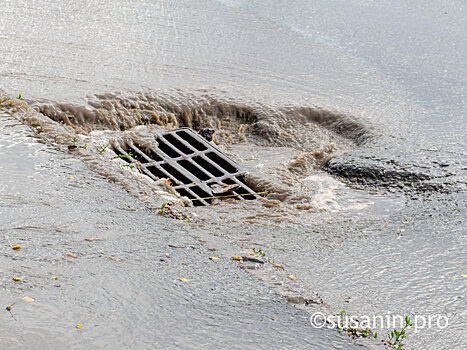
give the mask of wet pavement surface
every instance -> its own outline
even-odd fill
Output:
[[[2,115],[0,121],[0,151],[2,159],[1,179],[0,296],[1,314],[0,349],[125,348],[139,349],[160,348],[254,348],[286,348],[341,349],[362,348],[351,339],[333,330],[315,329],[310,326],[308,313],[293,306],[251,274],[239,268],[231,258],[239,249],[220,240],[207,243],[201,241],[186,229],[187,223],[166,219],[144,209],[140,202],[112,183],[88,169],[84,163],[39,142],[26,127],[21,125],[14,119]],[[31,303],[20,299],[26,296],[35,299]],[[11,249],[16,244],[22,245],[20,250]],[[20,277],[23,281],[12,281],[13,276]],[[11,313],[3,308],[12,304]],[[209,256],[219,256],[218,260],[210,260]],[[184,283],[180,278],[190,279]]]
[[[6,106],[15,120],[1,114],[0,155],[0,302],[13,307],[1,313],[0,348],[32,347],[57,348],[104,347],[159,347],[149,342],[156,337],[161,347],[196,347],[203,340],[213,347],[236,344],[248,348],[264,342],[265,347],[306,348],[352,347],[351,340],[333,332],[310,329],[303,310],[354,314],[442,315],[449,318],[448,329],[408,330],[407,346],[419,349],[466,349],[466,186],[465,83],[467,75],[463,1],[418,3],[342,1],[193,0],[87,1],[36,1],[25,4],[4,0],[0,17],[0,109]],[[108,161],[117,154],[99,151],[99,147],[135,140],[142,146],[153,145],[155,133],[181,127],[213,129],[212,140],[224,153],[247,168],[250,188],[270,193],[256,201],[214,200],[211,206],[179,209],[192,219],[190,223],[166,219],[156,214],[162,202],[177,201],[164,179],[155,181]],[[264,264],[261,269],[244,271],[231,257],[252,248],[261,249],[286,271]],[[283,302],[286,296],[323,299],[323,304],[293,305]],[[31,304],[17,298],[23,296],[36,298]],[[41,134],[36,140],[25,124]],[[379,332],[384,338],[392,328],[387,326]],[[10,249],[16,243],[23,245],[20,251]],[[65,140],[77,136],[77,145]]]

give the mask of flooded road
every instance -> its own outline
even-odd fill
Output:
[[[2,302],[9,304],[27,292],[37,300],[14,313],[18,323],[6,312],[6,344],[29,344],[33,337],[42,337],[46,348],[50,332],[63,333],[63,343],[76,348],[89,341],[97,346],[118,345],[122,334],[128,337],[123,344],[151,348],[148,338],[157,337],[160,347],[192,347],[216,344],[250,346],[248,338],[263,339],[278,348],[330,348],[329,343],[347,349],[353,341],[340,333],[313,329],[305,318],[316,309],[337,315],[343,310],[352,315],[442,315],[449,319],[448,329],[408,330],[407,346],[426,349],[464,349],[466,272],[465,199],[465,83],[466,79],[465,4],[436,2],[429,5],[316,1],[287,4],[271,1],[130,1],[110,2],[38,1],[22,5],[5,0],[0,18],[0,100],[2,129],[0,154],[2,210]],[[269,193],[256,201],[223,200],[209,207],[189,207],[162,182],[156,182],[116,162],[110,146],[133,142],[149,146],[158,132],[183,127],[214,129],[213,144],[248,169],[247,180],[252,189]],[[229,258],[256,248],[266,252],[268,257],[285,269],[282,275],[270,263],[245,275]],[[231,312],[247,313],[246,300],[252,295],[258,320],[276,318],[272,324],[259,322],[245,324]],[[164,201],[188,217],[191,223],[163,219],[156,214]],[[323,303],[292,306],[282,301],[292,296],[317,298]],[[20,319],[29,324],[30,332],[22,339],[8,336],[20,327]],[[224,254],[220,265],[209,260],[211,247]],[[13,243],[33,244],[19,254],[10,249]],[[68,326],[82,322],[85,339]],[[157,316],[163,328],[143,328]],[[13,274],[26,276],[20,284],[10,281]],[[90,243],[83,239],[94,234],[101,239]],[[377,329],[384,339],[391,329]],[[63,258],[67,251],[78,258]],[[189,320],[181,316],[187,307]],[[168,244],[187,247],[169,249]],[[187,285],[178,278],[192,279]],[[58,274],[59,280],[46,280]]]
[[[2,113],[0,117],[1,191],[1,248],[0,261],[1,281],[0,300],[3,306],[11,305],[11,314],[5,310],[1,313],[0,348],[5,349],[43,349],[130,348],[134,349],[165,348],[248,347],[259,343],[272,348],[357,348],[353,340],[332,330],[313,329],[309,323],[309,314],[293,307],[277,294],[236,266],[229,256],[242,251],[220,240],[199,241],[197,230],[179,222],[163,218],[150,212],[135,198],[89,169],[83,162],[40,142],[31,131],[12,117]],[[16,243],[22,246],[18,251],[11,249]],[[33,302],[23,301],[24,297],[34,298]],[[11,277],[20,277],[22,281],[13,281]],[[218,256],[218,260],[210,260],[209,256]]]

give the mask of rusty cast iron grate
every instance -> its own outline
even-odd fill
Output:
[[[128,155],[122,159],[128,162],[137,163],[143,173],[155,180],[162,178],[170,178],[173,188],[183,196],[190,198],[196,206],[211,204],[212,199],[208,198],[221,195],[223,187],[227,192],[242,195],[233,198],[246,199],[256,199],[257,195],[246,184],[243,177],[244,171],[240,165],[225,155],[215,147],[189,128],[181,128],[157,135],[155,145],[150,147],[142,147],[131,140],[123,149],[119,144],[112,147],[117,154]]]

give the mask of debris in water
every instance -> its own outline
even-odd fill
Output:
[[[257,263],[264,264],[264,261],[263,261],[259,259],[247,256],[243,256],[242,259],[244,261],[249,261]]]
[[[218,257],[216,257],[212,256],[208,258],[211,260],[216,260],[220,258]]]
[[[235,256],[231,259],[238,261],[242,261],[242,258],[238,256]]]
[[[251,269],[251,270],[260,268],[261,265],[241,265],[240,268],[243,269]]]
[[[189,282],[190,280],[191,279],[183,278],[179,278],[179,281],[184,282]]]
[[[113,256],[109,256],[109,260],[110,259],[118,262],[122,260],[119,258],[117,258]]]
[[[35,300],[36,299],[27,296],[19,298],[23,300],[23,301],[30,302],[34,302]]]
[[[77,258],[77,256],[75,254],[71,253],[65,253],[65,257],[73,258]]]
[[[23,280],[23,278],[19,277],[13,277],[13,279],[12,277],[13,281],[17,281],[18,282]]]
[[[284,267],[282,265],[278,264],[272,264],[273,267],[284,270]]]
[[[190,222],[189,218],[185,215],[182,213],[171,208],[166,202],[162,203],[160,210],[159,208],[158,210],[158,214],[161,215],[166,216],[180,220],[184,220],[185,221]]]
[[[180,245],[169,244],[168,246],[172,248],[187,248],[186,246]]]
[[[302,304],[306,301],[305,300],[303,296],[287,296],[285,297],[288,302],[296,304]]]
[[[12,318],[16,321],[16,319],[13,314],[12,311],[12,306],[17,302],[15,302],[12,304],[5,307],[7,308],[5,308],[10,314]]]
[[[287,278],[291,280],[296,280],[296,277],[292,275],[287,276]]]
[[[91,236],[87,237],[83,240],[88,241],[94,241],[98,240],[98,237],[96,236]]]
[[[239,188],[241,186],[238,184],[233,184],[229,185],[222,183],[217,183],[210,186],[211,189],[213,194],[218,195],[216,194],[221,194],[232,191]]]
[[[21,246],[20,245],[16,245],[11,248],[14,250],[20,250]]]
[[[212,141],[212,137],[215,132],[215,130],[211,128],[204,128],[199,131],[199,135],[206,139],[208,141]]]

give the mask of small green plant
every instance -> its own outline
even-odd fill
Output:
[[[268,257],[266,257],[266,253],[259,248],[252,248],[253,253],[254,253],[264,258],[266,258],[268,263],[271,263],[272,262],[270,258]]]
[[[172,218],[185,221],[189,223],[191,221],[187,216],[182,213],[175,210],[170,207],[170,203],[163,202],[161,206],[158,210],[158,215],[163,215],[169,218]]]
[[[22,100],[23,100],[21,93],[20,93],[18,97],[17,98],[17,99]]]
[[[264,257],[266,256],[266,253],[264,252],[259,248],[252,248],[252,251],[256,254],[261,256]]]
[[[75,137],[71,140],[64,140],[64,142],[73,143],[74,144],[79,140]]]
[[[134,169],[135,167],[136,166],[130,163],[128,164],[124,164],[120,165],[123,167],[127,167],[131,169]]]
[[[105,151],[108,146],[105,144],[101,145],[103,146],[98,146],[97,148],[100,154],[101,154]]]
[[[69,143],[68,148],[69,150],[73,150],[77,148],[77,142],[79,141],[75,136],[73,139],[69,140],[64,140],[64,142]],[[83,146],[85,147],[81,146],[79,147],[86,149],[86,145]]]
[[[116,156],[111,159],[114,160],[112,159],[122,158],[128,158],[132,156],[133,155],[132,152],[129,152],[127,155],[123,154],[119,154]]]
[[[87,149],[87,144],[85,143],[84,145],[78,146],[83,149]]]
[[[349,336],[356,337],[361,337],[366,338],[372,336],[377,339],[378,334],[377,332],[373,333],[373,331],[369,328],[356,328],[351,326],[347,324],[347,328],[344,324],[343,320],[345,316],[345,311],[341,311],[339,320],[336,324],[336,328],[340,330],[345,331]]]
[[[388,339],[386,342],[390,345],[397,347],[397,349],[402,349],[403,345],[404,347],[403,341],[406,337],[406,333],[405,330],[414,324],[411,322],[410,317],[406,316],[404,320],[404,324],[401,330],[399,332],[395,329],[388,333]]]

